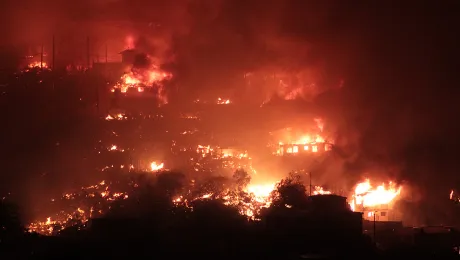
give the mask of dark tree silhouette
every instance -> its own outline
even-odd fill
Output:
[[[161,191],[166,195],[169,197],[175,196],[176,195],[183,189],[185,181],[185,177],[182,173],[172,172],[163,172],[158,174],[155,186],[155,188]]]
[[[305,186],[300,182],[300,176],[291,174],[290,176],[286,178],[281,180],[277,185],[271,196],[273,200],[273,207],[285,207],[302,208],[306,207],[308,199]]]
[[[19,211],[16,205],[2,201],[0,201],[0,239],[3,239],[7,237],[16,237],[23,234],[25,230],[21,223],[19,215]]]
[[[227,189],[229,180],[226,178],[222,176],[212,176],[214,177],[210,177],[203,182],[200,186],[197,191],[198,195],[199,195],[207,194],[212,193],[214,197],[221,194]]]
[[[242,190],[247,187],[248,184],[250,183],[251,179],[250,175],[244,170],[243,169],[239,169],[235,171],[233,175],[233,179],[235,183],[237,186],[238,190]]]

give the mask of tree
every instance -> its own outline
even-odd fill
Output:
[[[308,197],[306,193],[306,189],[304,185],[300,181],[300,176],[291,174],[286,178],[281,180],[277,185],[275,190],[272,194],[273,206],[276,207],[284,207],[286,206],[296,208],[303,208],[306,206]]]
[[[184,187],[185,177],[182,173],[172,172],[161,172],[157,177],[155,188],[159,190],[164,192],[168,197],[171,197],[178,194],[177,193]]]
[[[19,211],[16,205],[2,201],[0,201],[0,239],[7,237],[12,237],[17,236],[23,234],[25,230],[21,223],[19,215]]]
[[[221,176],[212,176],[214,177],[210,177],[203,182],[200,186],[198,190],[199,195],[208,194],[212,194],[215,196],[221,195],[227,188],[228,182],[230,181],[226,178]]]
[[[248,184],[250,183],[251,179],[250,175],[244,170],[242,169],[238,169],[234,172],[233,177],[233,179],[238,189],[238,190],[242,190],[247,187]]]

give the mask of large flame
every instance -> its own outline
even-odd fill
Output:
[[[150,167],[152,172],[153,171],[159,171],[163,169],[164,167],[164,163],[151,162]]]
[[[157,66],[153,65],[148,68],[132,70],[128,73],[124,74],[117,83],[111,90],[113,92],[118,88],[122,93],[126,93],[130,89],[134,89],[141,93],[147,89],[151,89],[155,90],[155,94],[160,102],[160,103],[165,104],[167,103],[167,99],[164,87],[163,82],[172,78],[172,74],[162,70]]]
[[[291,133],[290,129],[285,129],[282,138],[278,143],[278,147],[275,153],[279,155],[290,154],[295,154],[307,152],[316,153],[322,151],[329,151],[333,142],[331,140],[327,140],[323,135],[324,124],[324,120],[320,118],[315,118],[316,130],[312,133]]]
[[[248,193],[254,194],[255,197],[263,200],[267,199],[275,188],[276,183],[270,183],[266,184],[260,184],[262,185],[252,184],[248,185],[247,189],[246,189]]]
[[[36,62],[33,62],[29,63],[27,67],[31,69],[34,68],[48,68],[48,66],[46,62],[34,61]]]
[[[353,211],[359,211],[365,208],[372,208],[390,204],[392,202],[400,195],[402,188],[401,186],[397,187],[392,181],[388,185],[382,184],[374,188],[371,184],[370,180],[366,179],[364,182],[358,183],[355,187],[354,192],[352,196],[352,201],[350,205]]]

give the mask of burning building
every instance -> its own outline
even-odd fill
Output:
[[[121,52],[122,58],[122,63],[125,68],[124,72],[118,79],[111,89],[111,92],[114,93],[113,99],[116,99],[111,103],[116,103],[118,107],[122,107],[128,110],[144,109],[150,107],[152,103],[156,103],[159,105],[163,105],[168,103],[165,86],[164,83],[172,78],[172,74],[161,69],[159,64],[155,64],[151,56],[133,49],[128,49]],[[157,102],[151,102],[153,98]]]
[[[374,221],[401,221],[402,215],[393,207],[394,203],[400,195],[402,188],[397,186],[391,182],[387,185],[383,184],[374,188],[368,179],[363,182],[356,185],[354,195],[353,193],[350,205],[354,211],[363,212],[363,216],[365,220]]]
[[[308,154],[324,152],[326,152],[332,149],[332,144],[331,144],[323,142],[318,143],[315,142],[311,143],[299,143],[289,144],[279,143],[278,149],[277,150],[277,154],[280,155],[289,155]]]
[[[285,128],[272,133],[271,133],[275,138],[279,140],[277,144],[276,151],[276,155],[284,156],[285,155],[293,155],[310,154],[326,152],[332,150],[333,142],[327,139],[324,135],[324,124],[323,120],[319,118],[314,118],[315,126],[308,129],[301,129]]]

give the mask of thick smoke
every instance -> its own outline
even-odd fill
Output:
[[[227,92],[253,97],[260,93],[262,101],[272,93],[281,91],[280,95],[288,95],[297,91],[292,85],[309,86],[298,92],[299,96],[313,101],[323,115],[336,125],[340,154],[343,158],[343,172],[385,172],[424,187],[425,192],[436,187],[441,198],[449,186],[459,181],[457,159],[454,155],[459,143],[456,115],[458,90],[452,87],[459,81],[454,75],[459,56],[457,31],[451,27],[458,19],[442,10],[458,10],[458,1],[442,1],[444,6],[433,4],[415,9],[412,4],[364,3],[353,5],[346,1],[259,1],[255,0],[159,1],[124,0],[72,1],[56,0],[48,1],[29,0],[25,1],[1,1],[2,45],[34,46],[43,44],[49,52],[51,38],[55,35],[59,59],[86,59],[86,37],[90,37],[92,59],[104,55],[106,45],[110,56],[118,57],[118,52],[124,48],[127,35],[137,39],[137,46],[158,59],[157,63],[164,64],[173,72],[183,95],[200,95]],[[279,90],[279,81],[269,80],[270,76],[279,76],[285,73],[294,75],[281,79],[289,87]],[[379,169],[397,168],[397,173]]]

